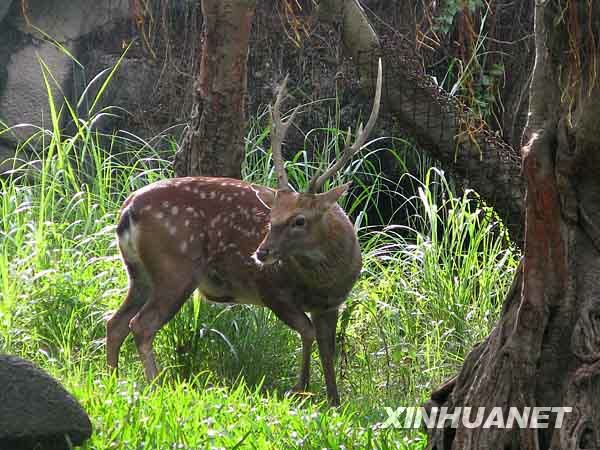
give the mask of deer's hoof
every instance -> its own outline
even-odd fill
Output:
[[[290,388],[286,393],[291,395],[301,393],[306,393],[307,388],[306,384],[302,383],[297,383],[297,384]]]
[[[307,398],[312,396],[313,394],[309,392],[307,392],[307,386],[303,384],[298,383],[286,391],[285,395],[292,398],[301,399]]]

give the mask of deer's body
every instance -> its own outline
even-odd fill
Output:
[[[195,288],[209,301],[221,303],[244,303],[269,307],[278,317],[301,335],[305,346],[301,379],[295,389],[304,390],[309,381],[308,368],[312,341],[319,336],[312,321],[324,320],[329,341],[333,340],[338,307],[344,302],[360,272],[361,266],[360,247],[352,224],[340,206],[333,204],[313,222],[307,217],[311,227],[309,242],[303,242],[299,248],[286,250],[273,264],[263,264],[252,255],[265,239],[270,227],[286,226],[288,210],[296,215],[299,208],[309,217],[315,200],[292,192],[280,193],[280,223],[273,224],[272,209],[277,193],[273,189],[225,178],[189,177],[157,182],[134,193],[124,202],[117,230],[120,250],[129,274],[130,282],[128,297],[122,306],[108,322],[107,351],[109,365],[117,368],[119,348],[131,329],[134,335],[148,378],[153,379],[158,373],[152,350],[152,342],[156,333],[181,307]],[[328,386],[328,391],[336,403],[337,389]],[[328,363],[332,368],[333,348],[332,344]],[[286,243],[277,243],[278,248],[284,249]]]
[[[123,206],[118,229],[119,246],[125,262],[153,279],[165,277],[181,278],[184,285],[190,283],[189,290],[198,289],[207,300],[218,303],[269,305],[269,292],[279,285],[304,312],[316,312],[338,307],[348,294],[361,269],[361,255],[353,226],[342,209],[337,205],[333,206],[318,228],[319,235],[314,239],[322,244],[311,254],[283,256],[278,264],[264,265],[258,263],[252,256],[267,234],[275,191],[265,187],[227,178],[203,177],[189,177],[162,181],[152,184],[130,196]],[[152,261],[161,261],[154,268]]]
[[[159,181],[131,195],[122,207],[118,239],[122,254],[127,264],[139,264],[151,277],[157,277],[161,271],[167,271],[170,277],[178,273],[185,274],[186,284],[191,283],[190,289],[198,288],[205,298],[214,302],[224,302],[261,304],[258,285],[259,268],[251,256],[263,239],[269,222],[269,211],[256,195],[257,189],[266,198],[272,200],[273,191],[258,186],[254,187],[239,180],[200,177]],[[161,261],[157,268],[147,267],[145,261]]]
[[[322,175],[313,179],[307,193],[292,192],[289,188],[281,154],[281,143],[291,120],[283,121],[279,113],[284,87],[280,91],[272,111],[273,125],[271,138],[279,188],[273,189],[227,178],[191,177],[160,181],[134,192],[123,204],[117,231],[120,250],[129,275],[129,291],[123,304],[107,323],[107,360],[110,367],[117,369],[119,351],[124,339],[132,332],[148,379],[154,379],[158,372],[152,346],[153,340],[159,329],[176,314],[193,291],[197,289],[210,301],[225,303],[248,303],[269,307],[279,319],[300,334],[302,341],[302,364],[297,385],[292,389],[302,391],[308,387],[312,343],[317,340],[330,404],[337,405],[339,400],[333,364],[338,310],[349,294],[361,270],[361,252],[353,225],[337,202],[349,185],[344,185],[319,194],[326,179],[341,168],[363,145],[376,120],[381,92],[381,70],[380,66],[374,108],[364,131],[360,125],[355,142],[343,152],[343,156]]]

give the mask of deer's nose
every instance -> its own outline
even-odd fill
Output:
[[[264,262],[270,253],[268,249],[261,248],[256,251],[256,256],[259,261]]]

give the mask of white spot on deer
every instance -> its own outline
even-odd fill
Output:
[[[217,224],[218,224],[221,219],[221,217],[222,216],[218,215],[212,219],[210,223],[210,227],[213,228],[215,228]]]
[[[152,209],[152,205],[150,204],[147,205],[142,208],[142,211],[150,211]]]
[[[164,208],[166,209],[169,208],[169,202],[167,201],[166,201],[162,202],[163,209]]]
[[[154,217],[159,220],[164,218],[164,214],[162,212],[158,212],[154,214]]]
[[[201,192],[200,194],[200,198],[203,199],[207,198],[206,197],[206,196],[205,192]]]
[[[222,232],[220,229],[217,233],[217,237],[221,238],[222,236]]]
[[[197,218],[201,215],[196,211],[194,209],[193,215],[196,219]],[[201,210],[202,216],[204,216],[204,214]]]
[[[191,234],[189,238],[189,242],[192,243],[195,239],[195,235],[193,234]]]
[[[195,209],[191,207],[186,207],[185,210],[187,213],[192,214],[195,212]]]
[[[216,197],[216,192],[212,191],[209,194],[209,198],[211,199],[215,199]]]
[[[199,189],[198,188],[194,188],[193,191],[196,195],[197,194],[199,193]]]
[[[175,236],[177,232],[177,230],[176,226],[169,226],[169,234],[173,236]]]
[[[182,253],[186,253],[186,252],[188,248],[188,242],[184,241],[183,240],[180,244],[180,249]]]
[[[183,191],[190,192],[191,190],[190,186],[188,186],[186,185],[183,189],[185,190]]]
[[[179,210],[178,206],[173,206],[171,210],[171,214],[175,216],[176,215],[179,213]]]
[[[190,224],[190,220],[188,219],[187,218],[184,222],[185,227],[189,227]]]
[[[232,202],[233,198],[232,196],[227,196],[227,202]]]

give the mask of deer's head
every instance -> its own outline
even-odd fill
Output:
[[[329,229],[327,220],[332,208],[348,188],[349,183],[320,194],[311,194],[280,190],[277,193],[271,208],[269,230],[256,252],[256,257],[262,264],[270,264],[280,260],[285,256],[297,256],[318,257],[324,241],[328,236]]]
[[[297,256],[317,260],[322,259],[325,248],[333,241],[356,239],[354,231],[346,216],[337,205],[339,198],[348,190],[350,183],[336,187],[324,193],[319,193],[327,179],[343,168],[365,143],[377,119],[380,105],[382,78],[381,60],[380,60],[373,108],[366,126],[359,125],[354,142],[343,149],[341,157],[331,165],[323,174],[315,176],[310,182],[308,192],[295,192],[290,189],[281,151],[281,146],[288,128],[298,110],[298,106],[291,114],[290,118],[284,121],[281,116],[280,106],[285,95],[286,77],[280,89],[274,105],[270,110],[272,120],[271,139],[274,164],[278,180],[278,188],[271,206],[269,231],[255,252],[254,259],[261,264],[271,264],[286,258]]]

